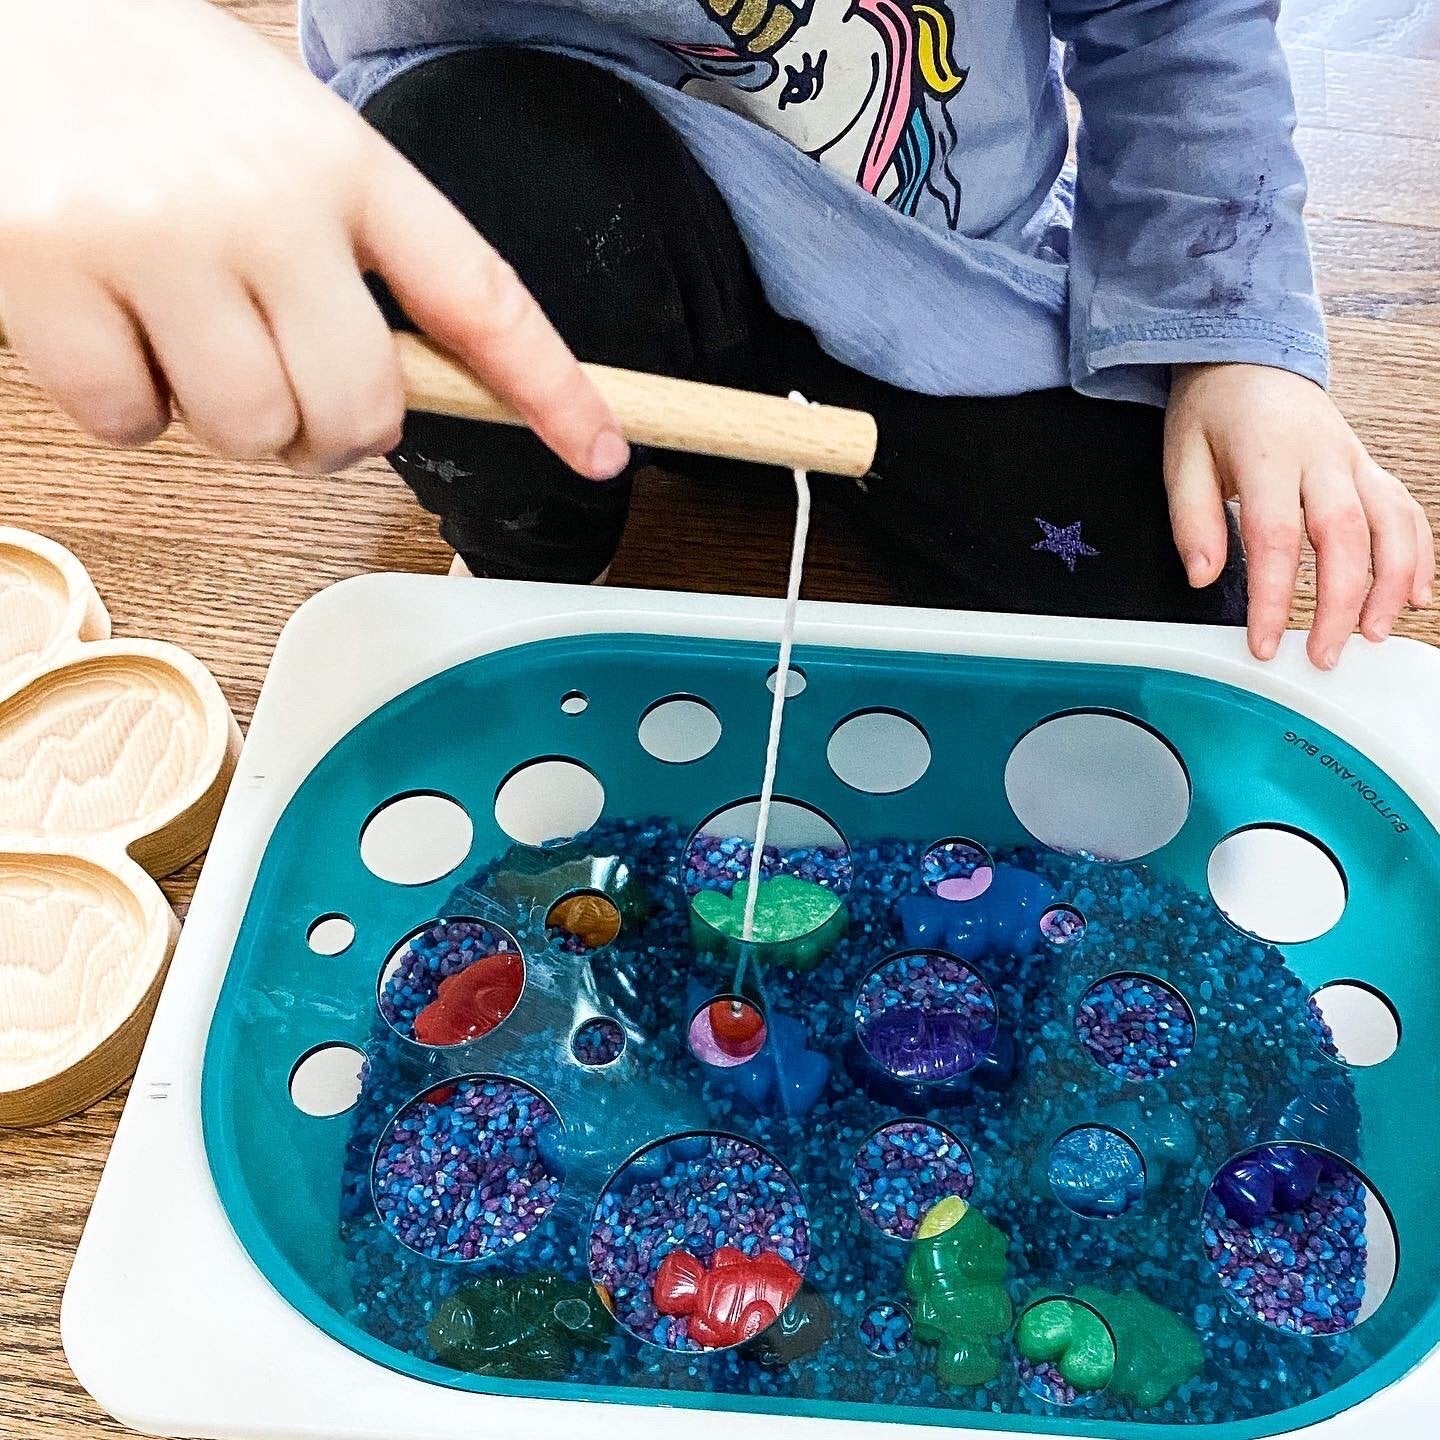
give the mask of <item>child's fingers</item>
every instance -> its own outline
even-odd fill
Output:
[[[136,282],[130,301],[146,331],[152,352],[188,429],[206,448],[231,459],[249,461],[276,456],[293,440],[301,424],[298,409],[268,326],[238,277],[217,266],[149,275]]]
[[[0,294],[0,314],[8,344],[25,359],[30,375],[83,430],[114,445],[144,445],[162,434],[171,420],[168,399],[157,383],[150,356],[132,317],[114,296],[97,281],[76,273],[61,274],[29,271],[20,283]]]
[[[1229,546],[1220,478],[1206,438],[1198,426],[1177,437],[1167,428],[1164,461],[1165,477],[1173,535],[1191,585],[1198,588],[1214,583],[1223,569]]]
[[[1373,582],[1361,612],[1360,627],[1367,638],[1377,642],[1386,638],[1415,588],[1418,565],[1416,528],[1414,522],[1414,502],[1399,481],[1369,460],[1362,460],[1354,482],[1369,526]]]
[[[1240,497],[1240,525],[1246,552],[1249,588],[1248,637],[1252,652],[1263,661],[1273,657],[1289,620],[1300,556],[1300,510],[1298,481],[1292,479],[1279,484],[1270,476],[1259,484],[1243,480],[1237,487]]]
[[[331,473],[370,455],[382,454],[398,445],[404,418],[404,397],[397,352],[390,332],[348,246],[338,233],[326,239],[314,239],[297,248],[276,272],[256,276],[254,284],[300,409],[300,433],[281,456],[292,468],[310,473]]]
[[[1307,530],[1316,554],[1317,588],[1316,612],[1306,651],[1313,663],[1322,668],[1333,668],[1344,644],[1354,630],[1370,584],[1371,531],[1352,477],[1337,467],[1304,476],[1302,491]]]
[[[450,203],[396,152],[379,140],[358,239],[363,263],[380,274],[412,321],[468,366],[487,386],[509,401],[546,444],[575,471],[594,479],[611,478],[628,462],[628,448],[605,402],[517,276]]]

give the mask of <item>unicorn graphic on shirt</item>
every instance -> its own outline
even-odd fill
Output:
[[[680,83],[683,89],[767,127],[819,162],[846,175],[903,214],[913,215],[926,192],[940,201],[950,229],[958,224],[961,184],[950,163],[958,142],[948,103],[965,83],[968,70],[957,68],[952,55],[954,21],[943,0],[698,0],[731,40],[731,45],[668,45],[690,72]]]

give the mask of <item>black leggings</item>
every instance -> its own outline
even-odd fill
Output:
[[[902,597],[913,603],[995,610],[1230,623],[1243,619],[1244,582],[1237,541],[1222,581],[1202,592],[1190,589],[1171,538],[1161,471],[1162,413],[1150,407],[1084,398],[1067,388],[1000,398],[934,397],[910,393],[856,372],[823,353],[811,332],[770,309],[723,199],[671,129],[634,88],[602,69],[565,57],[519,49],[481,49],[436,58],[393,79],[365,108],[365,117],[441,189],[510,262],[582,360],[779,393],[796,388],[813,400],[867,409],[879,422],[879,449],[873,473],[860,483],[832,482],[852,503]],[[637,451],[630,471],[606,486],[577,478],[526,432],[413,413],[391,462],[427,508],[441,517],[441,533],[477,575],[589,582],[609,565],[627,517],[633,468],[657,461],[704,484],[725,484],[753,466]],[[407,323],[384,295],[392,324]]]

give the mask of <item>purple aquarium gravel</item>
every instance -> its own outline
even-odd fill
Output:
[[[1241,1309],[1276,1329],[1311,1336],[1339,1335],[1357,1325],[1365,1297],[1368,1254],[1371,1246],[1393,1245],[1393,1237],[1366,1233],[1367,1188],[1359,1175],[1333,1156],[1312,1197],[1297,1209],[1270,1213],[1251,1226],[1230,1218],[1214,1190],[1207,1194],[1203,1216],[1204,1249],[1224,1289]]]
[[[1048,1361],[1033,1363],[1016,1354],[1016,1368],[1018,1377],[1023,1387],[1047,1405],[1064,1406],[1073,1406],[1093,1397],[1082,1394],[1066,1381],[1055,1363]]]
[[[747,1141],[716,1133],[667,1140],[637,1155],[617,1172],[600,1196],[590,1236],[589,1267],[592,1279],[608,1295],[616,1320],[637,1336],[669,1350],[696,1352],[704,1348],[689,1336],[687,1317],[658,1314],[651,1291],[659,1265],[668,1253],[683,1249],[708,1269],[716,1251],[727,1245],[750,1257],[773,1253],[802,1276],[810,1259],[809,1219],[794,1179],[774,1157]]]
[[[739,881],[748,880],[753,849],[753,836],[719,835],[700,831],[690,840],[683,862],[683,883],[688,894],[693,895],[702,890],[713,890],[729,895]],[[853,879],[853,865],[849,849],[842,843],[783,849],[767,843],[762,856],[761,873],[762,881],[785,875],[815,883],[840,896],[848,891]]]
[[[912,1240],[925,1214],[941,1200],[952,1195],[968,1201],[977,1183],[969,1152],[956,1137],[934,1123],[907,1119],[885,1125],[868,1137],[854,1158],[850,1177],[860,1215],[884,1233],[903,1240]]]
[[[1054,905],[1042,913],[1039,923],[1041,933],[1047,941],[1056,946],[1064,946],[1076,943],[1083,937],[1086,925],[1083,915],[1071,905]]]
[[[1193,1051],[1196,1035],[1194,1018],[1187,1003],[1174,988],[1154,978],[1136,974],[1107,976],[1089,988],[1082,997],[1075,1016],[1075,1028],[1081,1042],[1096,1063],[1121,1079],[1133,1081],[1153,1080],[1182,1065]]]
[[[993,881],[993,861],[988,851],[974,840],[953,838],[938,842],[927,849],[921,860],[921,878],[928,889],[941,898],[961,901],[979,898]]]
[[[585,1067],[598,1067],[610,1064],[619,1058],[625,1047],[625,1034],[618,1022],[609,1017],[593,1017],[580,1025],[572,1035],[571,1048],[575,1059]]]
[[[889,1301],[880,1301],[871,1305],[860,1318],[859,1333],[861,1341],[868,1352],[880,1358],[894,1358],[911,1343],[913,1326],[909,1313],[901,1304]]]
[[[415,1016],[435,999],[442,981],[462,971],[481,957],[506,951],[519,953],[518,941],[501,927],[474,918],[438,918],[404,941],[390,955],[380,977],[379,1011],[388,1024],[406,1038],[412,1039]]]
[[[385,1227],[408,1248],[429,1259],[466,1262],[480,1260],[525,1241],[554,1206],[563,1182],[541,1157],[542,1131],[560,1124],[540,1094],[513,1081],[484,1077],[467,1077],[431,1089],[403,1109],[380,1141],[373,1166],[372,1185],[375,1206]]]

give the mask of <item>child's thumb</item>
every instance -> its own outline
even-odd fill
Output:
[[[514,271],[440,192],[397,152],[377,137],[356,243],[363,266],[377,273],[413,323],[466,365],[489,388],[512,405],[539,437],[574,470],[596,480],[612,478],[628,464],[629,450],[610,409]]]

